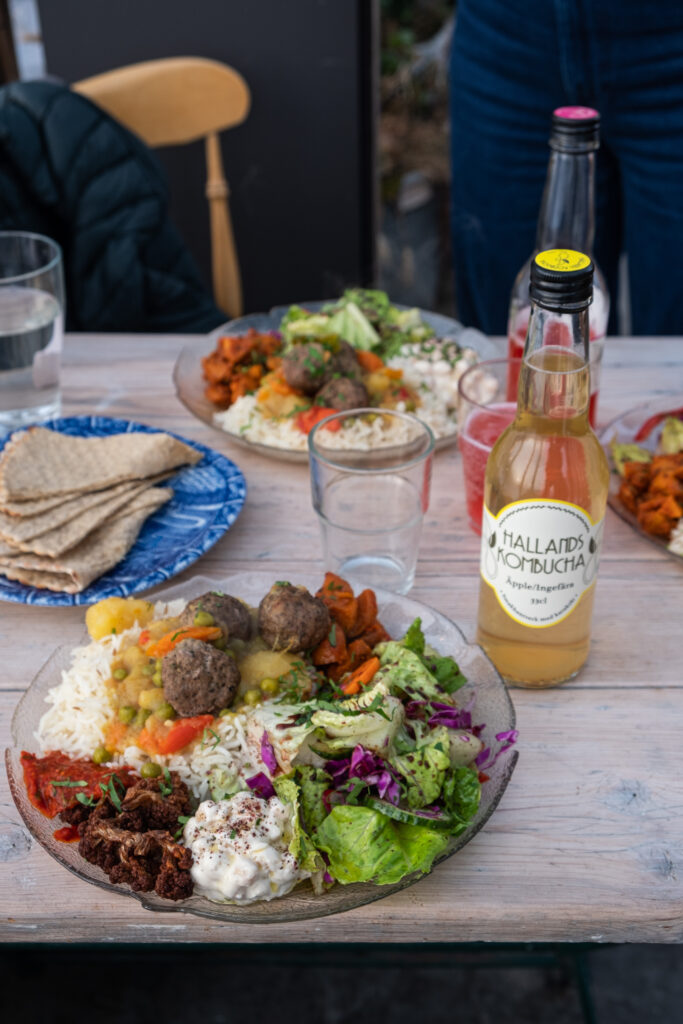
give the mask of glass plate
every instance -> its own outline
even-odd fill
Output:
[[[178,397],[188,410],[204,423],[219,431],[237,445],[269,457],[292,462],[308,462],[307,450],[297,451],[250,441],[239,435],[226,431],[214,423],[215,406],[207,400],[204,393],[205,383],[202,375],[201,358],[211,353],[215,348],[219,337],[227,333],[243,333],[251,328],[263,332],[277,329],[289,306],[274,307],[270,312],[252,314],[230,321],[211,332],[203,342],[186,346],[181,352],[174,368],[174,381]],[[471,328],[464,328],[458,321],[442,315],[420,310],[421,317],[432,326],[439,339],[454,339],[464,346],[474,348],[482,359],[494,358],[498,353],[494,345],[486,336]],[[435,446],[438,450],[453,444],[458,437],[455,433],[437,440]],[[327,304],[324,300],[302,304],[309,310],[316,310]],[[409,307],[397,306],[402,309]]]
[[[242,472],[234,462],[210,448],[169,431],[165,432],[204,454],[196,465],[182,468],[164,482],[174,490],[173,497],[144,522],[136,542],[121,561],[78,594],[52,591],[22,584],[0,575],[0,600],[44,606],[88,605],[110,596],[126,597],[159,585],[183,571],[205,554],[232,526],[243,508],[246,498],[246,483]],[[41,425],[53,430],[76,437],[102,437],[128,432],[157,433],[160,429],[129,421],[97,416],[78,416],[53,420]],[[0,440],[0,451],[9,440],[9,436]]]
[[[26,691],[13,716],[11,732],[13,747],[6,750],[6,763],[12,796],[29,831],[45,850],[61,864],[82,879],[111,892],[135,898],[150,911],[187,913],[219,920],[249,923],[271,923],[319,917],[347,910],[378,900],[417,882],[421,876],[410,876],[395,884],[383,886],[362,883],[337,885],[323,895],[315,895],[307,882],[280,899],[243,906],[213,903],[198,895],[179,903],[162,899],[154,893],[137,893],[123,885],[113,885],[100,869],[80,858],[74,845],[55,841],[53,834],[60,822],[44,817],[27,799],[19,756],[21,750],[36,751],[35,730],[44,710],[46,692],[60,681],[60,672],[70,664],[71,647],[61,647],[51,656]],[[487,723],[481,737],[488,746],[496,747],[495,734],[515,728],[515,714],[510,696],[499,674],[480,648],[468,643],[458,627],[434,609],[408,598],[378,590],[379,618],[393,636],[400,636],[417,615],[421,617],[426,638],[438,651],[454,656],[470,682],[458,692],[461,705],[476,692],[475,721]],[[270,574],[249,571],[221,580],[194,577],[185,584],[156,593],[154,599],[193,598],[206,591],[218,588],[256,605],[274,582]],[[517,751],[508,751],[488,770],[489,780],[483,783],[481,803],[476,817],[466,832],[452,840],[450,847],[439,859],[439,863],[456,853],[480,831],[501,799],[517,761]],[[315,591],[322,582],[321,576],[299,576],[291,580]]]
[[[619,501],[618,494],[621,478],[615,469],[609,445],[615,438],[618,443],[636,443],[645,448],[654,452],[661,432],[661,424],[655,427],[644,441],[636,441],[635,437],[643,424],[654,415],[683,407],[683,392],[674,392],[659,397],[645,404],[636,407],[622,414],[611,422],[602,430],[599,439],[605,450],[610,468],[610,484],[607,502],[617,515],[631,526],[639,535],[678,562],[683,561],[683,557],[669,550],[667,541],[649,534],[640,527],[635,516]]]

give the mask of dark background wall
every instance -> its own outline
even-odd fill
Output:
[[[370,282],[374,275],[373,16],[374,0],[119,0],[107,4],[88,0],[39,0],[48,74],[70,82],[128,63],[169,56],[202,56],[229,63],[245,77],[252,93],[252,110],[245,124],[222,135],[225,170],[231,190],[231,209],[243,277],[246,312],[266,309],[275,304],[331,296],[348,284]],[[205,162],[202,143],[156,151],[166,169],[171,189],[171,213],[210,283],[208,211],[204,197]]]

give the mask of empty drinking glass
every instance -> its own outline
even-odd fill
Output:
[[[61,249],[54,241],[37,233],[0,231],[0,433],[27,424],[60,415],[60,365],[63,336],[64,292]]]
[[[402,412],[361,409],[331,415],[315,426],[308,437],[313,504],[321,524],[325,567],[368,587],[379,587],[403,594],[413,586],[423,517],[428,508],[434,439],[430,429],[414,416]]]

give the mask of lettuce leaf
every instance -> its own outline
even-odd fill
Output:
[[[432,731],[424,744],[411,752],[393,757],[390,762],[401,774],[405,778],[407,785],[407,800],[409,807],[419,809],[433,804],[438,798],[443,786],[447,771],[451,766],[449,751],[449,734],[446,727],[440,727]]]
[[[448,835],[425,827],[394,822],[379,812],[363,806],[336,805],[317,829],[315,836],[316,845],[330,857],[328,869],[333,878],[343,884],[372,881],[377,884],[391,884],[416,871],[424,873],[429,871],[435,859],[447,846],[449,839]]]
[[[481,794],[481,785],[479,781],[477,770],[469,767],[457,767],[447,774],[442,791],[442,802],[450,816],[462,823],[466,823],[472,820],[478,810]]]
[[[303,766],[296,769],[295,777],[300,789],[300,810],[304,827],[310,834],[322,823],[328,812],[323,800],[323,793],[332,786],[331,776],[324,770],[307,766]]]
[[[421,626],[421,618],[417,617],[411,624],[401,642],[405,648],[419,655],[423,655],[425,650],[425,638]]]
[[[328,319],[326,327],[327,333],[337,335],[357,349],[364,350],[371,350],[377,347],[380,342],[379,334],[355,303],[350,302]]]
[[[324,871],[325,865],[322,857],[312,840],[303,828],[301,820],[300,789],[294,779],[280,776],[272,781],[277,795],[283,804],[290,805],[292,809],[292,833],[288,845],[289,851],[303,870],[313,873]]]

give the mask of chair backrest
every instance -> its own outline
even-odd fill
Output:
[[[241,75],[226,65],[208,59],[184,57],[149,61],[113,70],[75,83],[72,88],[90,99],[139,136],[151,147],[183,144],[204,138],[207,164],[206,196],[209,202],[214,296],[217,305],[233,318],[242,314],[242,292],[239,268],[228,204],[229,192],[223,169],[218,133],[243,122],[248,114],[250,103],[249,89]]]

